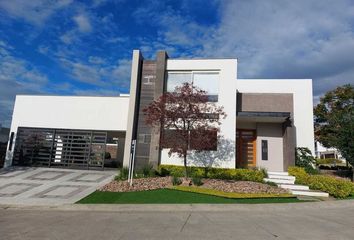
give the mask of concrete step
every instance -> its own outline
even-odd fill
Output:
[[[296,179],[284,179],[268,178],[264,178],[263,180],[266,182],[273,182],[277,184],[294,184],[295,180]]]
[[[268,178],[271,179],[280,179],[287,180],[291,180],[295,181],[295,177],[294,176],[290,176],[276,175],[269,175],[268,173]]]
[[[286,189],[295,190],[309,190],[309,187],[304,185],[287,184],[279,184],[279,187]]]
[[[309,190],[308,191],[304,190],[291,190],[291,193],[295,195],[307,196],[318,197],[329,197],[329,194],[324,192],[319,191],[315,191]]]
[[[283,172],[271,171],[266,172],[269,174],[267,175],[275,175],[288,176],[289,175],[288,172]]]

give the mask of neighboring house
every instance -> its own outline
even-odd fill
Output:
[[[284,171],[295,162],[294,155],[294,147],[307,147],[314,153],[312,89],[312,79],[237,79],[237,59],[170,59],[165,51],[159,51],[155,60],[145,60],[139,51],[135,50],[133,54],[130,89],[130,95],[111,97],[28,96],[18,95],[15,104],[11,128],[10,140],[5,166],[18,165],[34,165],[92,168],[104,166],[105,156],[114,157],[117,162],[127,166],[131,157],[132,145],[135,139],[135,166],[167,164],[182,165],[182,160],[174,155],[168,157],[168,149],[161,150],[159,146],[159,133],[145,125],[142,109],[165,92],[173,90],[175,86],[187,81],[207,91],[211,101],[223,106],[227,117],[223,119],[220,128],[220,133],[223,137],[214,151],[206,151],[198,155],[191,152],[188,160],[191,164],[198,165],[207,158],[213,166],[227,168],[264,167],[271,171]]]
[[[3,128],[0,123],[0,168],[2,168],[5,160],[6,150],[7,145],[8,141],[9,133],[10,129],[8,128]]]
[[[322,144],[317,141],[315,143],[315,154],[317,158],[324,159],[336,159],[341,160],[344,162],[346,161],[345,158],[343,158],[341,154],[337,149],[333,148],[327,148],[322,145]]]

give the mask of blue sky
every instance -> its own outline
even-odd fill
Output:
[[[113,0],[88,0],[84,1],[64,0],[0,0],[0,123],[4,126],[10,125],[15,94],[93,95],[115,95],[128,92],[129,84],[131,55],[133,49],[141,49],[146,58],[154,58],[156,50],[167,50],[172,58],[187,57],[237,57],[239,62],[238,71],[238,78],[314,78],[314,101],[326,91],[344,83],[354,83],[354,1],[350,0],[271,0],[267,1],[259,0],[239,1],[223,0],[167,0],[163,1]]]

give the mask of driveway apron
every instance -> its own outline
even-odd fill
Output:
[[[0,204],[23,205],[56,205],[71,204],[90,194],[100,187],[106,184],[112,180],[116,172],[111,170],[107,171],[85,170],[64,169],[50,168],[23,168],[17,167],[0,171]]]

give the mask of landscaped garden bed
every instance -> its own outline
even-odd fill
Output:
[[[157,172],[151,168],[147,167],[135,173],[132,186],[127,179],[127,169],[121,169],[120,173],[115,180],[102,187],[95,192],[78,202],[79,203],[129,203],[133,204],[138,203],[172,203],[176,204],[181,203],[267,203],[294,202],[300,202],[297,198],[284,189],[270,183],[264,183],[263,180],[267,175],[266,171],[255,169],[206,169],[195,167],[188,168],[188,177],[184,177],[184,168],[175,166],[160,166]]]
[[[250,194],[254,193],[281,194],[288,193],[285,189],[279,188],[275,186],[271,186],[267,184],[257,182],[245,181],[226,180],[216,179],[202,179],[203,184],[197,188],[211,189],[224,192],[233,193],[246,193]],[[100,191],[117,192],[125,192],[140,191],[160,189],[173,187],[172,181],[172,177],[153,177],[151,178],[141,178],[132,180],[134,185],[130,186],[127,180],[121,181],[113,181],[99,189]],[[193,184],[192,179],[188,179],[180,178],[184,180],[183,181],[180,186],[189,186]]]

